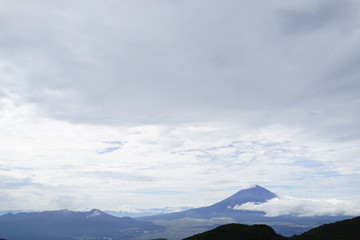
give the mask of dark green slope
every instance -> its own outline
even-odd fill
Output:
[[[333,223],[320,226],[310,230],[298,236],[293,236],[290,240],[360,240],[360,217],[355,218],[341,221]]]
[[[266,225],[254,225],[250,226],[241,224],[237,224],[229,224],[218,227],[210,231],[205,232],[201,234],[198,234],[183,240],[285,240],[286,238],[280,235],[276,234],[274,230],[270,227]]]
[[[212,230],[183,239],[186,240],[360,240],[360,216],[355,218],[341,221],[316,227],[305,233],[288,238],[282,236],[278,234],[270,227],[266,225],[252,225],[252,226],[240,224],[231,224],[223,225]]]

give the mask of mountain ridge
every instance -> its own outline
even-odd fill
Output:
[[[291,238],[291,240],[318,240],[322,239],[331,240],[358,240],[360,236],[360,216],[354,218],[327,224],[322,225],[318,227],[310,229],[310,230],[300,235],[296,235]]]
[[[360,235],[360,217],[355,217],[355,218],[338,221],[334,223],[321,225],[321,226],[314,228],[300,235],[297,235],[287,238],[278,234],[269,226],[261,224],[247,225],[235,223],[223,225],[211,230],[182,239],[185,240],[258,240],[326,240],[358,240]]]
[[[286,238],[278,234],[270,227],[266,225],[261,224],[251,225],[252,226],[236,223],[231,223],[233,224],[228,224],[220,226],[212,230],[189,237],[182,240],[240,240],[238,239],[245,240],[286,240]]]
[[[163,230],[163,227],[157,225],[152,223],[144,222],[128,217],[116,217],[105,213],[98,209],[82,212],[76,212],[65,209],[61,210],[24,213],[18,213],[14,214],[10,213],[0,216],[0,236],[10,239],[23,240],[71,240],[82,237],[86,237],[95,240],[107,237],[114,240],[125,239],[151,232],[157,232]]]

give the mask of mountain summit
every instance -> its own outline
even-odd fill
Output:
[[[248,202],[262,203],[273,198],[277,198],[277,195],[262,187],[258,185],[255,185],[251,187],[246,189],[241,190],[228,198],[225,199],[221,201],[210,206],[208,207],[214,210],[234,209],[232,208],[236,206],[237,205],[241,205]]]
[[[237,205],[241,205],[248,202],[262,203],[273,198],[277,197],[277,195],[262,187],[258,185],[253,186],[239,191],[233,195],[221,201],[207,207],[199,208],[194,210],[201,215],[205,215],[215,217],[227,216],[230,217],[238,216],[240,214],[253,214],[253,211],[241,211],[232,209]],[[259,215],[263,213],[258,212]]]

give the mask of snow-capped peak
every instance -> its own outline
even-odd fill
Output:
[[[261,186],[254,184],[250,184],[252,185],[249,185],[243,189],[241,190],[247,190],[260,187]]]
[[[90,217],[95,217],[103,214],[100,210],[96,209],[94,209],[90,211],[89,213],[90,214],[86,216],[89,218]]]

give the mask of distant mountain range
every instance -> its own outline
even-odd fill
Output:
[[[321,226],[310,230],[300,235],[296,235],[289,238],[284,237],[278,234],[270,227],[266,225],[254,225],[250,226],[241,224],[231,224],[223,225],[212,230],[183,239],[186,240],[287,240],[356,240],[360,239],[360,216],[355,218],[341,221],[330,224],[321,225]]]
[[[18,213],[14,214],[10,213],[0,216],[0,237],[10,240],[124,240],[132,239],[143,240],[165,238],[172,240],[176,240],[180,239],[215,228],[222,225],[232,223],[238,223],[250,225],[263,224],[271,226],[277,233],[283,236],[289,236],[298,235],[322,224],[329,223],[350,218],[350,216],[328,216],[306,217],[290,216],[266,217],[264,212],[256,211],[234,210],[234,207],[248,202],[263,203],[269,200],[277,197],[277,195],[260,186],[256,185],[242,190],[227,198],[210,206],[190,209],[185,211],[151,216],[134,218],[126,217],[116,217],[95,209],[85,212],[75,212],[67,210],[23,213]]]
[[[0,216],[0,236],[10,240],[77,240],[85,239],[100,240],[109,239],[113,240],[126,239],[132,238],[139,235],[161,231],[163,228],[154,224],[140,221],[127,217],[120,218],[109,215],[96,209],[86,212],[76,212],[65,210],[24,213],[20,213],[14,214],[10,213]]]

